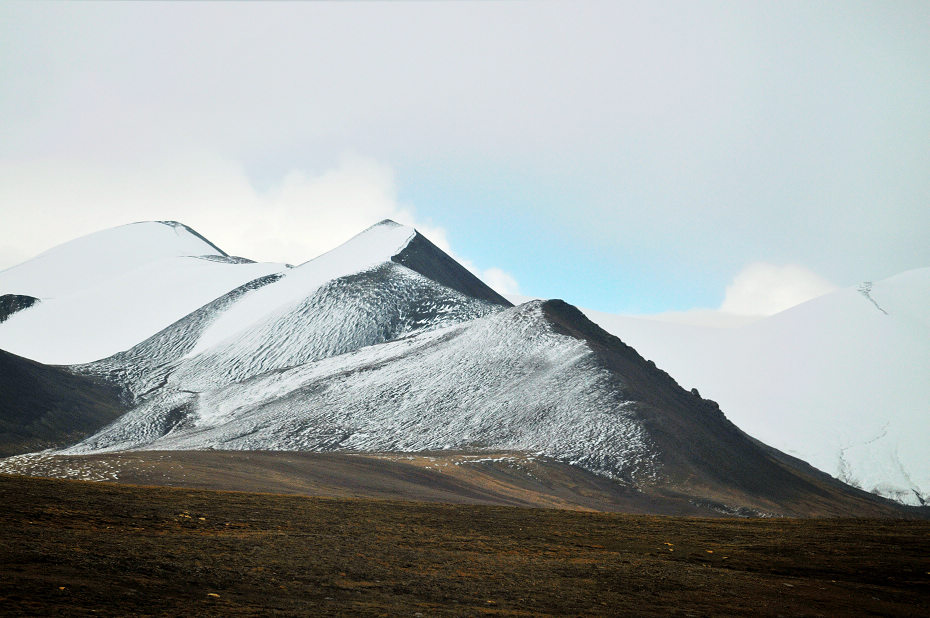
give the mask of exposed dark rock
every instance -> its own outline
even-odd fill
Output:
[[[513,305],[423,236],[418,231],[413,238],[400,253],[392,257],[393,261],[403,265],[445,286],[472,297],[508,307]]]
[[[256,262],[250,259],[237,256],[221,255],[201,255],[196,258],[219,263],[236,264],[252,264]]]
[[[22,310],[27,309],[37,303],[39,299],[31,296],[11,294],[0,295],[0,323],[2,323],[14,314]]]
[[[224,256],[229,255],[195,230],[184,224],[177,221],[169,221],[159,221],[159,223],[178,229],[182,229],[201,240],[216,250],[217,254]]]

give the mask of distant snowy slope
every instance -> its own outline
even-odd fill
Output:
[[[58,246],[22,264],[0,272],[0,295],[14,294],[38,297],[39,303],[14,314],[0,325],[0,348],[43,363],[68,364],[91,361],[127,349],[217,297],[249,281],[285,269],[281,264],[257,264],[228,256],[191,229],[176,222],[144,222],[101,231]]]
[[[119,277],[134,269],[160,260],[182,256],[216,255],[227,256],[222,251],[185,226],[175,222],[140,222],[99,231],[70,241],[50,249],[23,263],[0,272],[0,289],[41,298],[63,296],[90,287],[94,287],[114,277]]]
[[[930,500],[930,459],[925,451],[930,435],[930,267],[906,272],[886,280],[837,291],[764,319],[737,328],[713,328],[661,322],[589,311],[588,316],[676,377],[686,387],[698,387],[703,396],[716,400],[738,426],[762,441],[801,458],[851,484],[912,504]]]

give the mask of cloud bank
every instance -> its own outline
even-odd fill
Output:
[[[0,3],[0,265],[14,263],[75,235],[139,218],[170,217],[185,221],[230,251],[259,258],[302,262],[385,215],[412,222],[441,245],[444,230],[499,288],[514,287],[488,268],[495,265],[513,273],[526,291],[613,311],[659,311],[717,306],[731,275],[750,262],[798,263],[844,286],[930,264],[930,157],[925,138],[930,132],[930,3],[742,3],[714,2],[555,2]],[[344,151],[366,154],[365,158],[332,163]],[[772,310],[734,302],[739,311]]]
[[[777,313],[837,289],[835,285],[805,267],[793,264],[783,265],[756,262],[746,266],[726,288],[726,296],[719,310],[727,313],[751,316],[765,316]]]
[[[344,155],[333,167],[320,171],[293,170],[264,190],[254,188],[243,168],[234,161],[205,152],[192,152],[165,160],[149,160],[140,165],[127,165],[115,174],[111,163],[105,166],[64,161],[37,161],[0,165],[0,200],[6,212],[21,214],[5,218],[4,244],[0,247],[0,269],[8,268],[62,242],[105,228],[143,220],[177,220],[193,227],[228,253],[259,261],[299,264],[333,248],[379,220],[390,219],[415,227],[454,257],[445,228],[419,220],[413,208],[398,201],[393,169],[373,159],[355,155]],[[513,277],[496,266],[483,271],[465,258],[462,263],[496,289],[506,291],[519,289]]]

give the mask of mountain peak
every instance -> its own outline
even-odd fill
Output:
[[[216,251],[217,255],[228,257],[228,254],[191,227],[178,221],[169,220],[165,221],[158,221],[156,222],[176,229],[177,230],[182,230],[206,243],[210,247]],[[149,222],[141,222],[145,224]]]
[[[328,271],[327,279],[360,271],[390,260],[395,255],[401,252],[417,233],[414,228],[386,219],[367,228],[333,249],[300,265],[301,269],[322,269]]]
[[[64,295],[76,289],[86,289],[95,281],[163,260],[172,258],[210,254],[227,254],[194,230],[178,222],[144,221],[114,227],[89,234],[53,247],[31,259],[0,272],[0,292],[26,294],[40,298]]]
[[[417,231],[413,230],[414,234],[400,251],[391,257],[392,261],[411,269],[426,277],[466,295],[506,307],[512,306],[512,304]]]
[[[29,260],[0,273],[0,295],[20,309],[0,324],[0,348],[42,362],[60,364],[91,361],[127,349],[206,303],[251,280],[282,270],[282,265],[239,263],[191,228],[175,221],[143,221],[102,230],[56,246]],[[40,299],[24,309],[22,298]]]

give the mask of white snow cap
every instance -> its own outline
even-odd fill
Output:
[[[39,298],[56,297],[93,286],[104,280],[117,276],[149,263],[169,258],[187,256],[222,255],[226,254],[181,223],[148,221],[124,225],[96,232],[70,241],[50,249],[27,261],[0,272],[0,293],[13,293],[34,296]]]
[[[28,261],[0,272],[0,294],[19,294],[37,297],[41,302],[14,315],[0,325],[0,349],[45,363],[70,364],[94,361],[129,348],[214,299],[249,281],[285,269],[281,264],[234,263],[222,251],[188,227],[176,222],[141,222],[96,232],[53,248]]]

